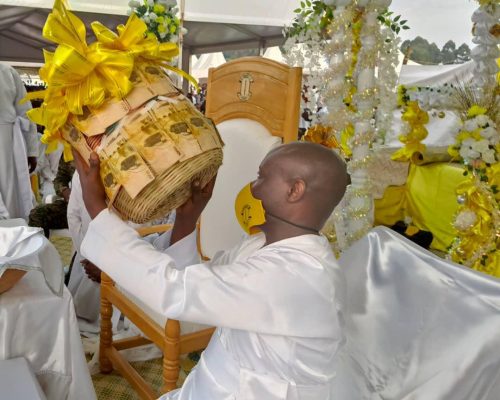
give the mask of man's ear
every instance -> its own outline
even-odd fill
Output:
[[[303,197],[305,193],[306,189],[306,185],[305,181],[301,179],[296,179],[290,187],[288,193],[288,201],[294,203],[300,201]]]

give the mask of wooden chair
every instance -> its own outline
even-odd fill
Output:
[[[199,249],[204,258],[212,257],[215,251],[232,247],[243,234],[233,214],[235,196],[242,186],[255,178],[259,164],[269,149],[281,143],[297,140],[301,89],[301,70],[259,57],[249,57],[229,62],[209,71],[207,105],[207,116],[213,119],[226,145],[224,149],[224,165],[220,169],[213,197],[200,219],[199,230]],[[182,335],[179,321],[168,319],[164,326],[150,313],[144,310],[138,302],[118,289],[107,275],[102,272],[101,285],[101,319],[100,368],[103,373],[109,373],[115,368],[126,378],[143,399],[154,399],[158,396],[121,355],[118,351],[153,342],[164,351],[162,393],[175,389],[179,373],[179,355],[205,349],[215,328]],[[113,342],[111,325],[112,305],[116,307],[140,329],[149,340],[141,336]],[[140,234],[164,231],[167,227],[140,229]],[[256,140],[247,140],[252,136]]]

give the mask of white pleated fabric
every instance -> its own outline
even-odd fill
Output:
[[[331,389],[336,374],[334,360],[343,341],[340,305],[337,301],[338,293],[343,287],[343,277],[326,239],[315,235],[306,235],[285,240],[263,247],[265,241],[263,235],[257,235],[245,240],[233,250],[217,254],[210,263],[190,265],[198,258],[194,233],[162,252],[156,250],[149,244],[139,239],[138,234],[106,209],[91,224],[82,245],[82,254],[100,267],[116,281],[123,289],[137,297],[155,311],[169,317],[218,327],[208,347],[180,390],[166,395],[163,399],[192,400],[259,399],[274,400],[333,400]]]
[[[500,400],[500,280],[463,267],[440,258],[384,227],[377,227],[344,253],[339,261],[344,270],[347,284],[346,296],[344,300],[347,343],[336,360],[338,376],[335,382],[335,399],[357,400]]]

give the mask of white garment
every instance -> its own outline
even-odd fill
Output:
[[[139,238],[136,232],[107,210],[103,210],[91,223],[82,245],[82,253],[106,272],[121,286],[157,312],[171,318],[218,326],[217,330],[195,369],[189,375],[183,387],[162,397],[164,399],[189,400],[261,399],[272,400],[333,400],[331,389],[335,375],[334,360],[343,341],[340,305],[337,301],[338,291],[343,288],[343,276],[326,239],[315,235],[305,235],[280,241],[264,247],[265,239],[262,234],[250,237],[230,251],[218,253],[211,262],[195,265],[196,245],[194,232],[161,253]]]
[[[47,154],[46,151],[47,146],[44,144],[40,144],[38,157],[37,170],[39,177],[40,191],[44,200],[47,196],[56,194],[53,182],[57,175],[59,163],[63,152],[63,146],[59,145],[55,151]]]
[[[10,218],[27,218],[34,205],[31,189],[27,161],[27,157],[36,157],[38,153],[38,145],[36,131],[36,125],[27,119],[25,112],[32,108],[29,101],[23,104],[19,104],[26,94],[26,90],[17,72],[12,68],[4,64],[0,64],[0,188],[2,215],[7,211]]]
[[[80,262],[85,258],[81,256],[80,247],[89,225],[91,221],[82,198],[82,191],[78,173],[75,172],[72,179],[71,184],[72,189],[68,203],[67,212],[68,226],[73,242],[74,247],[77,253],[74,260],[68,285],[68,289],[72,294],[79,325],[81,332],[98,333],[100,330],[99,324],[100,298],[100,285],[88,278]]]

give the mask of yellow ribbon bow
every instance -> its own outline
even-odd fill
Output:
[[[44,51],[45,65],[40,70],[40,76],[47,84],[47,90],[28,94],[25,99],[43,98],[44,102],[40,108],[31,110],[28,115],[32,121],[46,127],[41,141],[48,144],[48,151],[54,150],[62,139],[60,131],[71,115],[83,115],[85,107],[91,110],[101,106],[104,102],[113,98],[123,99],[134,87],[130,79],[135,64],[142,62],[154,62],[174,71],[196,83],[193,78],[178,69],[165,64],[179,53],[177,45],[173,43],[160,43],[155,36],[147,35],[147,26],[137,15],[132,14],[125,25],[117,27],[118,35],[97,21],[91,25],[97,41],[88,46],[86,42],[86,28],[82,21],[67,9],[65,0],[56,0],[52,11],[49,15],[43,30],[43,37],[58,44],[55,53]],[[65,160],[71,159],[70,146],[65,142]]]

